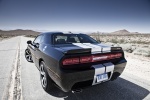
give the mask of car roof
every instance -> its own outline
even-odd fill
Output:
[[[40,34],[47,34],[45,35],[52,34],[64,34],[61,32],[45,32]]]
[[[45,33],[40,33],[45,35],[58,34],[76,34],[78,33],[69,33],[57,32],[43,32]],[[84,33],[80,33],[78,34],[83,34]]]

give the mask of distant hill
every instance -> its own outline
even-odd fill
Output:
[[[12,30],[8,31],[0,30],[0,35],[3,36],[16,36],[25,35],[29,36],[30,35],[35,36],[39,34],[40,32],[33,31],[31,30],[26,30],[19,29],[15,30]]]
[[[115,31],[116,32],[112,32],[109,34],[121,35],[125,35],[132,34],[130,32],[124,29],[123,30]]]
[[[121,30],[109,33],[109,34],[120,35],[127,35],[136,34],[140,34],[142,33],[134,32],[130,32],[125,29]]]

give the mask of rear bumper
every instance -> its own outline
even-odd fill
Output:
[[[121,60],[118,64],[115,65],[113,74],[111,78],[112,81],[116,79],[116,78],[120,76],[123,71],[124,70],[127,63],[128,62],[124,59],[125,60]]]
[[[54,73],[51,73],[50,69],[49,72],[48,70],[49,74],[56,84],[65,92],[67,92],[74,89],[83,88],[88,86],[92,86],[94,80],[95,70],[92,66],[91,69],[87,70],[80,71],[78,70],[74,71],[73,69],[73,71],[69,70],[70,71],[66,70],[59,70],[57,77],[52,77],[57,75],[54,75]],[[120,75],[123,71],[126,65],[127,61],[124,59],[122,60],[116,64],[114,64],[114,70],[112,72],[108,72],[108,78],[110,78],[106,81],[112,80],[115,80],[116,78],[120,76]]]

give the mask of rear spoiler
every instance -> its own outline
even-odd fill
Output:
[[[66,54],[82,54],[80,53],[84,54],[82,53],[87,53],[91,54],[92,51],[91,48],[86,48],[84,49],[76,49],[70,50],[63,52]],[[109,52],[118,51],[122,51],[122,48],[120,47],[112,47],[108,50],[110,51],[106,51]],[[103,51],[101,51],[105,48],[101,48],[103,49],[100,51],[99,50],[99,54],[100,52],[103,53],[105,52]],[[96,52],[95,51],[95,53],[96,53]],[[97,52],[97,53],[98,53],[98,52]]]
[[[81,49],[69,50],[64,53],[66,54],[74,54],[87,53],[91,53],[91,48],[84,48],[86,49]]]
[[[111,47],[111,51],[122,51],[122,47]]]

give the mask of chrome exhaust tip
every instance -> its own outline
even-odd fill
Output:
[[[77,90],[72,90],[72,93],[81,93],[82,91],[82,89],[75,89]]]

